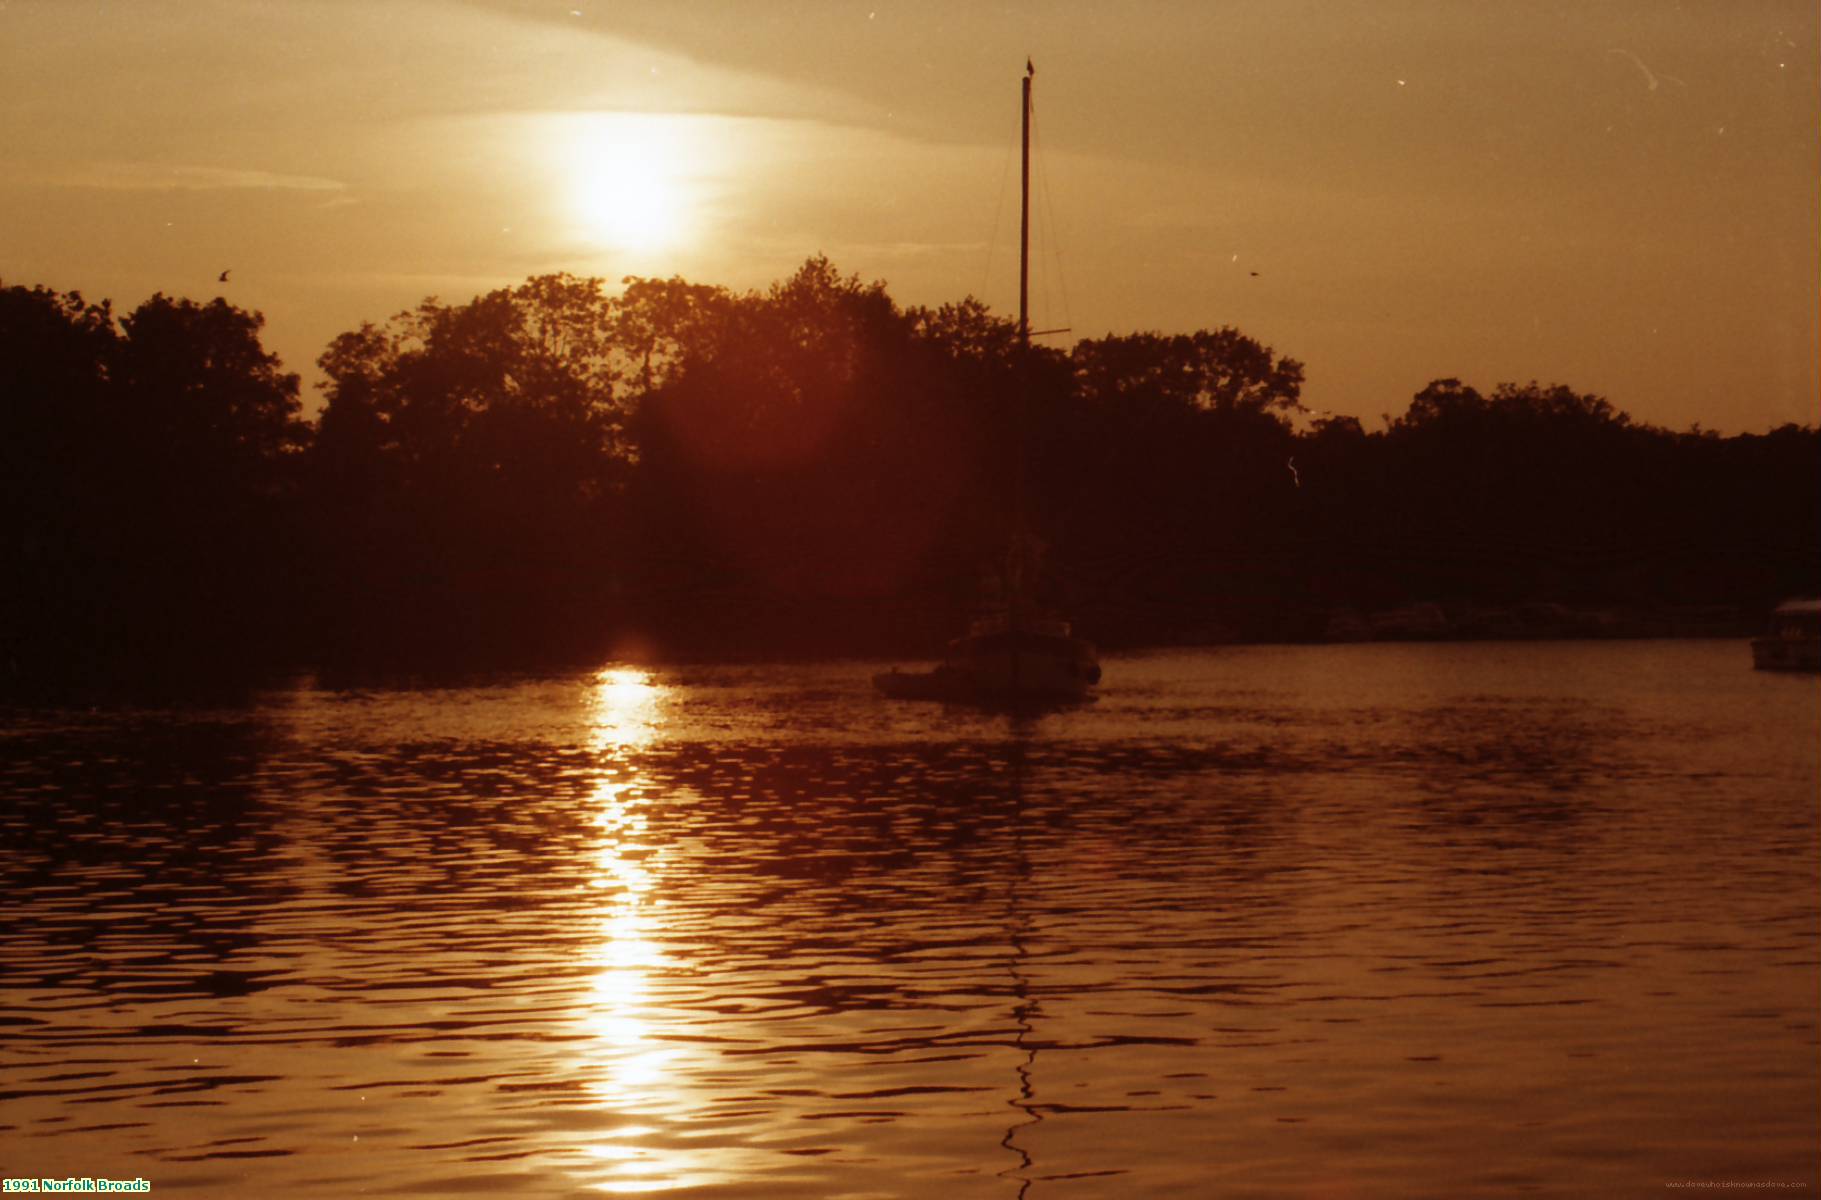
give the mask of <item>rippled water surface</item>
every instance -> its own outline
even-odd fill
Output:
[[[7,712],[0,740],[0,874],[7,926],[0,1028],[0,1138],[6,1175],[143,1177],[164,1195],[565,1195],[643,1191],[709,1196],[1655,1196],[1684,1181],[1820,1185],[1821,687],[1752,671],[1742,643],[1227,648],[1110,660],[1102,700],[1084,709],[1021,719],[875,699],[867,664],[633,669],[433,687],[336,690],[302,684],[229,707]]]

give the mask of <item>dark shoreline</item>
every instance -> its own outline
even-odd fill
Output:
[[[505,677],[548,677],[621,664],[653,668],[782,664],[838,661],[924,663],[940,659],[944,642],[890,638],[739,647],[728,640],[710,644],[642,638],[603,642],[603,648],[563,652],[464,656],[449,649],[366,657],[282,658],[221,663],[139,661],[116,673],[89,671],[54,678],[15,671],[0,681],[0,704],[16,708],[101,708],[140,705],[234,706],[261,692],[284,688],[305,680],[329,691],[437,689],[468,686]],[[1238,637],[1214,625],[1169,636],[1104,640],[1099,648],[1115,655],[1230,646],[1681,640],[1745,640],[1761,632],[1762,623],[1737,610],[1706,607],[1630,610],[1523,604],[1508,609],[1417,604],[1366,615],[1336,609],[1319,637]]]

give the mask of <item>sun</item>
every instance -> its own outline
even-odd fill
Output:
[[[673,183],[649,163],[630,156],[617,156],[580,175],[576,205],[587,230],[615,249],[647,252],[672,248],[680,238],[682,197]]]
[[[663,118],[631,114],[599,114],[573,128],[565,150],[571,184],[571,206],[585,236],[606,248],[647,255],[678,248],[690,236],[696,200],[692,186],[691,141]]]

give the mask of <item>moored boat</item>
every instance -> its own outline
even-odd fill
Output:
[[[999,706],[1073,704],[1089,699],[1102,674],[1093,644],[1073,636],[1070,625],[1059,618],[1007,611],[987,615],[973,622],[968,634],[951,642],[944,662],[927,672],[890,671],[873,676],[877,689],[891,698]]]
[[[1765,636],[1754,638],[1751,643],[1754,668],[1762,670],[1821,671],[1821,599],[1806,598],[1785,601],[1773,611],[1770,632]]]
[[[1093,644],[1075,636],[1068,622],[1036,604],[1039,546],[1024,523],[1024,497],[1020,494],[998,586],[999,600],[970,624],[967,634],[950,642],[945,660],[930,672],[890,671],[873,676],[876,688],[888,697],[1010,707],[1077,703],[1089,698],[1102,673]],[[1028,62],[1022,84],[1022,196],[1018,335],[1022,368],[1028,362],[1031,334],[1028,307],[1031,89],[1034,70]]]

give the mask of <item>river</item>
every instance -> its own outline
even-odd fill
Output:
[[[159,1194],[829,1197],[1388,1197],[1658,1195],[1686,1184],[1821,1187],[1821,689],[1810,679],[1751,672],[1743,643],[1689,641],[1226,648],[1110,657],[1097,704],[1022,718],[875,698],[868,663],[652,667],[355,688],[300,681],[231,704],[5,711],[0,743],[0,873],[8,929],[0,955],[0,1135],[6,1177],[143,1179]]]

